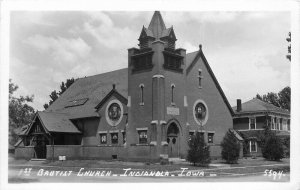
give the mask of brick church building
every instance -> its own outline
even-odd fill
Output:
[[[220,144],[226,132],[234,126],[232,117],[234,113],[229,103],[205,57],[200,44],[198,52],[186,53],[185,49],[176,47],[176,36],[173,27],[167,28],[160,13],[156,10],[147,29],[143,27],[140,34],[138,48],[128,48],[128,68],[92,76],[77,79],[48,109],[37,113],[32,123],[20,135],[21,139],[16,145],[15,154],[17,158],[37,158],[56,159],[60,156],[64,156],[68,159],[111,159],[151,161],[156,161],[162,158],[186,158],[190,136],[197,131],[201,132],[210,147],[211,157],[221,157],[221,151]]]

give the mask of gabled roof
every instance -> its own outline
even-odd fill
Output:
[[[289,116],[290,112],[289,111],[276,106],[272,104],[270,104],[256,98],[253,98],[253,99],[246,102],[242,103],[242,110],[238,112],[236,111],[237,107],[233,107],[233,109],[235,112],[235,114],[241,114],[257,112],[271,112],[283,114],[288,114]]]
[[[45,111],[50,112],[66,113],[70,119],[78,118],[91,117],[99,117],[97,113],[95,108],[110,91],[111,91],[113,82],[115,84],[118,91],[123,97],[127,97],[128,85],[128,68],[118,70],[88,77],[81,78],[77,80]],[[89,99],[82,105],[70,107],[67,107],[71,101],[84,99],[87,98]]]
[[[225,95],[214,74],[205,57],[202,50],[201,45],[200,46],[199,51],[194,52],[186,54],[186,64],[187,66],[186,73],[187,76],[199,59],[200,58],[202,58],[203,62],[206,67],[208,71],[208,72],[212,78],[224,102],[229,110],[232,116],[233,114],[234,116],[234,112]]]
[[[46,132],[46,133],[53,132],[72,133],[81,133],[73,124],[69,119],[67,114],[63,113],[48,112],[44,111],[42,112],[38,111],[34,119],[35,122],[37,118],[38,119],[39,119],[42,125]],[[27,136],[30,131],[30,130],[32,127],[34,122],[32,122],[29,128],[26,132],[26,134]]]
[[[96,110],[97,108],[97,110],[103,106],[103,104],[105,104],[110,97],[113,96],[117,97],[117,99],[119,99],[122,103],[126,105],[127,103],[127,98],[123,97],[115,88],[114,86],[113,88],[102,100],[95,108]]]

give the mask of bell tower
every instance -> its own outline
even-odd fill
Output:
[[[163,155],[167,154],[168,147],[166,135],[166,129],[167,121],[166,108],[169,102],[166,102],[171,95],[169,89],[172,81],[165,77],[169,75],[176,76],[177,80],[182,81],[180,85],[184,86],[184,68],[185,57],[186,53],[184,49],[176,49],[176,37],[173,28],[174,27],[166,28],[165,24],[159,11],[155,11],[148,28],[143,26],[138,40],[139,41],[138,48],[132,48],[128,49],[128,116],[127,141],[129,146],[148,146],[150,153],[152,159],[156,159]],[[147,141],[141,141],[142,133],[145,138],[145,133],[147,137]]]

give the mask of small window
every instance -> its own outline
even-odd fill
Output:
[[[171,86],[171,104],[174,104],[174,90],[175,86],[173,83]]]
[[[126,142],[126,132],[122,132],[123,140],[123,144],[127,143]]]
[[[257,152],[257,142],[255,141],[250,141],[250,152]]]
[[[147,130],[140,130],[142,131],[138,131],[139,137],[139,144],[146,144],[147,142]]]
[[[118,133],[111,133],[111,143],[114,144],[118,144]]]
[[[213,143],[213,141],[214,133],[208,133],[208,143]]]
[[[256,119],[254,118],[249,118],[249,126],[250,130],[255,130],[256,128]]]
[[[202,78],[203,78],[202,74],[202,70],[200,68],[198,71],[198,82],[199,88],[202,88]]]
[[[100,135],[100,144],[107,144],[107,134],[103,134],[105,133],[101,134]]]
[[[144,84],[141,84],[139,85],[140,89],[140,105],[144,105]]]
[[[189,142],[191,140],[194,134],[194,132],[189,132]]]

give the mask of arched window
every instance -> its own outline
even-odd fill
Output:
[[[198,71],[198,82],[199,88],[202,88],[202,78],[203,78],[202,74],[202,70],[200,68]]]
[[[140,89],[140,105],[144,105],[144,84],[141,84],[139,85]]]
[[[175,84],[171,84],[171,104],[175,104],[174,101],[174,92]]]

